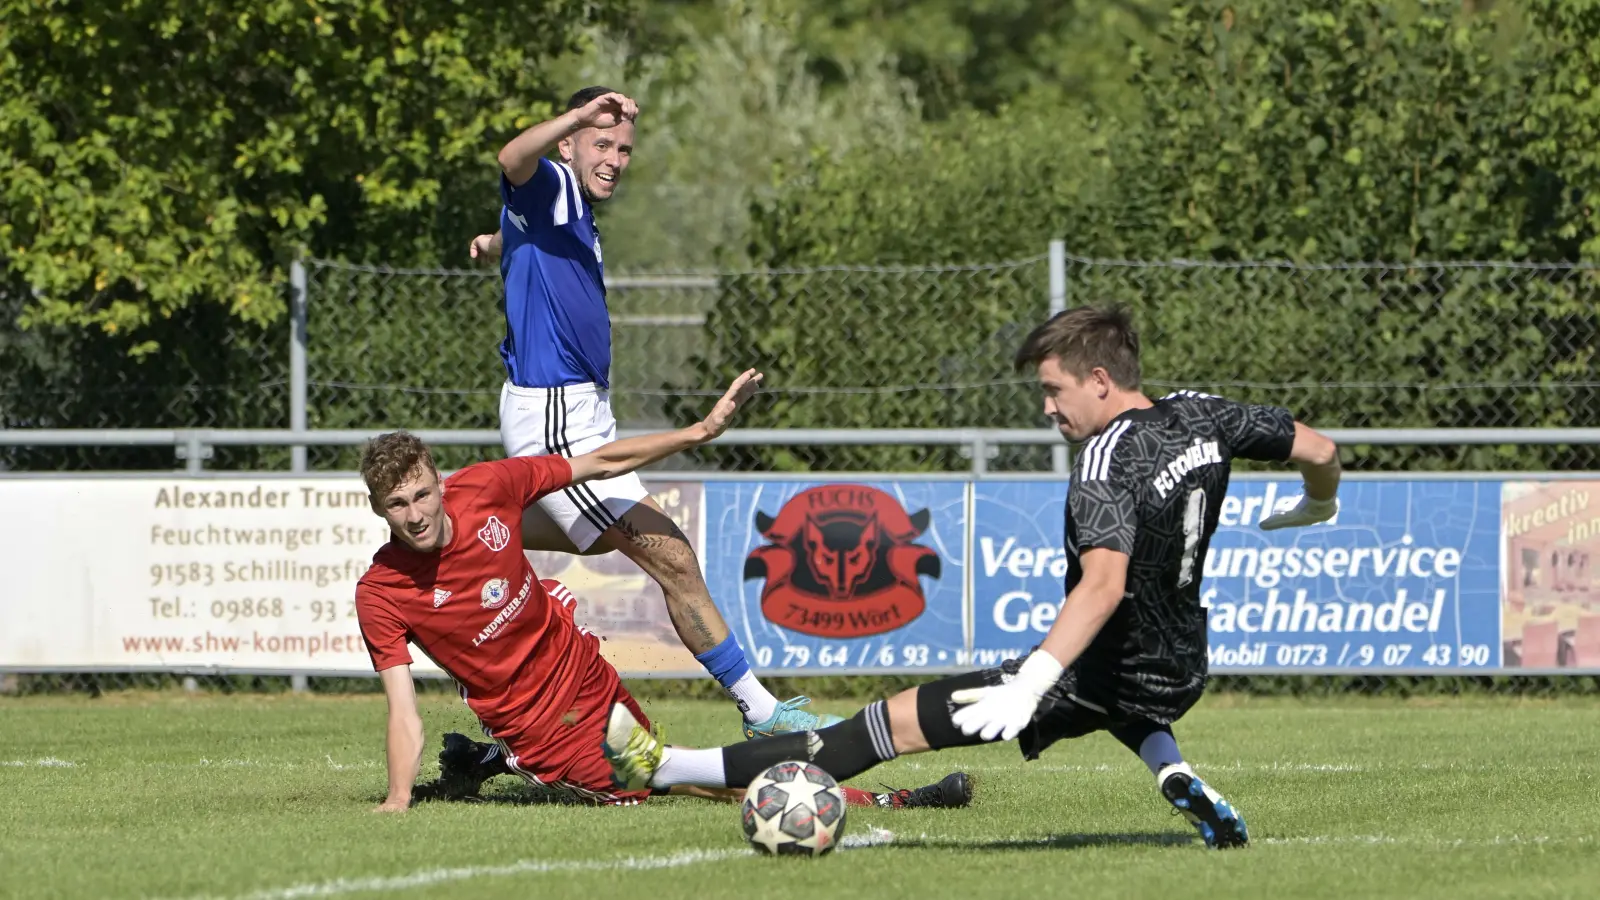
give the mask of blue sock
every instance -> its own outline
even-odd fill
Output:
[[[731,634],[712,649],[695,657],[724,688],[730,690],[739,679],[751,669],[748,662],[735,637]]]
[[[754,676],[743,651],[734,636],[730,635],[716,647],[695,657],[738,704],[747,721],[758,723],[768,720],[777,710],[777,701]]]

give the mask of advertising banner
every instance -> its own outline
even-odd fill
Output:
[[[385,526],[372,512],[359,478],[194,480],[154,477],[148,479],[0,480],[5,507],[15,512],[0,524],[12,584],[0,609],[0,664],[8,666],[134,668],[219,666],[255,670],[372,671],[354,612],[354,585],[387,535]]]
[[[255,671],[372,673],[355,614],[354,587],[387,537],[386,525],[373,514],[359,478],[316,476],[292,479],[0,479],[0,494],[8,509],[26,512],[0,521],[0,537],[13,581],[0,606],[0,666],[15,668],[216,668]],[[603,651],[622,671],[639,674],[699,674],[703,671],[673,632],[659,587],[620,553],[578,558],[564,553],[529,554],[539,575],[563,579],[579,598],[576,619],[604,637]],[[702,484],[695,482],[652,482],[653,495],[699,551],[703,532]],[[427,656],[413,649],[414,671],[438,672]]]
[[[1345,481],[1338,518],[1313,528],[1262,532],[1261,519],[1298,501],[1297,481],[1235,481],[1219,510],[1219,526],[1203,563],[1202,601],[1209,611],[1209,652],[1213,671],[1600,671],[1600,481]],[[0,602],[0,666],[13,669],[231,669],[248,671],[371,673],[353,609],[354,585],[387,535],[354,476],[199,479],[161,477],[0,479],[0,498],[16,513],[0,523],[12,583]],[[859,483],[789,480],[750,482],[650,481],[653,497],[694,546],[714,599],[757,670],[802,674],[947,669],[995,665],[1036,645],[1058,616],[1068,561],[1062,546],[1066,480],[953,482],[886,479]],[[699,677],[705,673],[675,635],[659,586],[623,555],[529,554],[540,576],[563,579],[579,598],[577,620],[603,637],[604,654],[626,675]],[[414,653],[418,670],[435,671],[425,655]]]
[[[1219,525],[1203,564],[1202,603],[1208,608],[1210,660],[1213,671],[1494,669],[1500,665],[1499,534],[1500,483],[1494,482],[1348,482],[1340,489],[1341,509],[1336,520],[1311,528],[1263,532],[1257,526],[1266,515],[1299,502],[1296,482],[1235,482],[1220,508]],[[981,665],[1026,651],[1046,633],[1061,604],[1067,560],[1061,550],[1066,481],[977,483],[974,501],[974,663]]]
[[[828,671],[905,670],[964,665],[966,484],[949,482],[886,482],[831,484],[774,481],[710,483],[705,486],[708,517],[704,562],[711,592],[756,669],[819,673]]]
[[[1561,481],[1544,483],[1510,482],[1503,486],[1501,525],[1502,551],[1502,609],[1503,663],[1506,668],[1600,670],[1600,569],[1592,565],[1600,546],[1600,482]]]

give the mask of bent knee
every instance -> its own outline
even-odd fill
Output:
[[[922,731],[918,709],[918,687],[912,687],[890,698],[887,703],[891,731],[896,754],[918,753],[931,749]]]

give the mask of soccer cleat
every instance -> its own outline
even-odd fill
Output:
[[[933,808],[964,808],[970,804],[972,797],[971,778],[965,773],[955,771],[937,783],[914,789],[890,789],[885,793],[873,794],[879,807],[894,809]]]
[[[637,721],[625,705],[614,702],[609,718],[602,750],[612,768],[613,780],[620,789],[633,791],[650,789],[650,781],[662,763],[665,748],[659,739]]]
[[[1192,773],[1187,766],[1175,766],[1164,767],[1159,778],[1162,794],[1177,811],[1182,813],[1197,830],[1209,848],[1224,849],[1244,847],[1248,844],[1248,831],[1243,817],[1217,792]]]
[[[843,717],[830,714],[816,714],[799,708],[811,702],[809,697],[799,696],[779,703],[773,715],[762,723],[743,722],[743,732],[746,739],[769,737],[782,733],[813,731],[843,722]]]
[[[509,773],[503,754],[496,745],[476,742],[462,734],[452,732],[443,735],[443,748],[439,755],[440,774],[437,784],[441,796],[449,800],[477,795],[484,782],[496,776]]]

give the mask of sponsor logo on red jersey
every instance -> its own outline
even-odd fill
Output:
[[[927,606],[918,576],[940,577],[941,560],[933,549],[913,542],[927,530],[932,516],[926,508],[910,514],[886,492],[865,485],[824,485],[801,492],[786,503],[775,518],[758,511],[755,524],[770,543],[751,552],[745,563],[745,579],[764,578],[761,603],[764,616],[775,624],[809,635],[839,638],[864,637],[894,630],[916,619]]]
[[[501,578],[497,578],[486,581],[481,590],[481,600],[483,608],[492,609],[497,609],[505,604],[508,598],[509,580]]]

